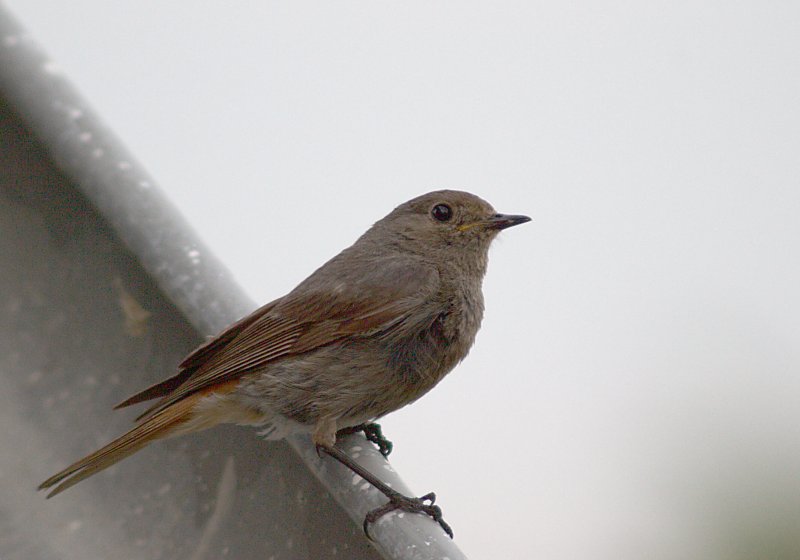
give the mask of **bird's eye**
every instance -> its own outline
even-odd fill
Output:
[[[452,216],[452,211],[451,207],[445,204],[436,204],[431,211],[431,215],[437,220],[443,222],[449,221]]]

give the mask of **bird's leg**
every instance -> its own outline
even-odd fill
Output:
[[[379,451],[384,457],[388,457],[393,449],[393,443],[383,435],[381,426],[377,423],[371,422],[341,429],[337,432],[337,436],[346,435],[354,433],[363,432],[367,440],[377,445]]]
[[[434,493],[430,493],[418,498],[405,496],[393,489],[352,459],[338,447],[321,444],[317,444],[317,453],[324,452],[347,467],[376,488],[388,498],[389,502],[368,512],[363,523],[363,529],[367,537],[371,539],[369,532],[369,525],[391,511],[400,510],[415,513],[423,513],[428,515],[441,526],[448,535],[453,539],[453,531],[443,518],[441,508],[434,504],[436,498]]]

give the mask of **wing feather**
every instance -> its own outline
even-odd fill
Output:
[[[170,388],[156,404],[144,412],[138,419],[149,418],[176,402],[196,392],[240,377],[245,374],[262,368],[272,361],[290,355],[301,354],[351,336],[367,336],[392,328],[429,303],[438,291],[439,281],[437,268],[411,259],[392,259],[375,268],[376,272],[365,277],[352,274],[346,268],[335,281],[317,278],[326,268],[321,269],[288,295],[265,306],[226,329],[216,338],[202,345],[184,360],[177,375],[128,399],[124,404],[132,404],[137,397],[151,395],[156,387],[162,386]],[[325,266],[336,264],[334,259]]]

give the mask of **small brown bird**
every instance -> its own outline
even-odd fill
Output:
[[[279,439],[295,433],[310,433],[318,449],[345,464],[384,493],[390,502],[368,514],[363,527],[391,510],[398,509],[429,514],[452,536],[431,493],[421,498],[406,497],[394,491],[335,447],[337,432],[356,429],[410,403],[429,391],[469,352],[480,325],[484,307],[481,286],[486,269],[489,246],[500,230],[531,220],[527,216],[498,214],[486,201],[466,192],[443,190],[423,195],[399,206],[375,224],[352,245],[323,265],[287,295],[266,305],[232,325],[188,355],[179,366],[177,374],[121,402],[116,409],[156,398],[160,399],[140,415],[131,431],[44,481],[39,489],[53,488],[48,498],[117,462],[158,439],[202,430],[220,423],[260,426],[268,439]],[[371,425],[365,431],[387,453],[386,443]]]

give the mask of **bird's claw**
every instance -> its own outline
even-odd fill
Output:
[[[363,431],[367,440],[377,445],[380,453],[386,458],[392,451],[393,447],[393,443],[390,441],[383,435],[381,426],[376,423],[368,423],[363,426]]]
[[[383,505],[368,512],[363,523],[363,529],[367,537],[372,540],[369,531],[369,525],[388,513],[397,510],[413,513],[422,513],[429,516],[440,525],[440,526],[451,539],[453,538],[453,532],[450,526],[444,521],[441,508],[435,504],[436,494],[432,492],[418,498],[408,497],[398,493],[389,497],[390,501]]]
[[[337,432],[337,436],[350,434],[359,432],[363,432],[367,440],[377,445],[380,453],[386,458],[392,451],[393,447],[393,443],[384,436],[380,425],[376,423],[372,422],[341,429]]]

